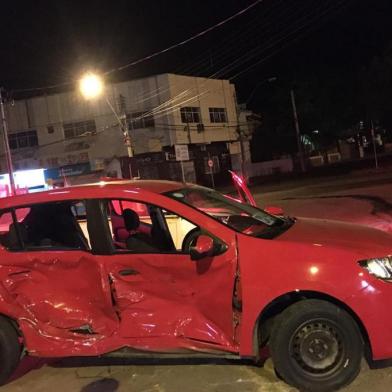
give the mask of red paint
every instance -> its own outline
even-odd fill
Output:
[[[243,203],[248,203],[253,206],[257,206],[254,198],[247,186],[246,181],[243,176],[241,176],[232,171],[230,171],[231,176],[235,187],[239,196],[239,200]]]
[[[202,235],[198,237],[197,240],[195,247],[200,254],[209,254],[212,252],[214,244],[212,237]]]
[[[270,214],[273,215],[279,216],[283,216],[284,214],[284,212],[282,208],[281,207],[273,206],[268,206],[264,208],[264,212],[265,211]]]
[[[183,183],[136,181],[70,188],[2,199],[2,208],[53,201],[103,198],[108,199],[131,199],[135,202],[155,204],[182,216],[223,242],[227,249],[220,254],[193,261],[188,254],[138,254],[120,253],[105,255],[76,250],[15,252],[0,248],[0,312],[16,320],[24,337],[24,343],[29,354],[52,357],[99,355],[124,347],[156,352],[192,350],[207,352],[228,352],[251,357],[258,354],[253,346],[254,332],[258,317],[266,306],[281,295],[296,291],[314,291],[328,295],[346,304],[358,316],[368,333],[374,359],[392,357],[392,314],[384,309],[389,309],[392,296],[392,285],[373,278],[357,264],[358,260],[392,254],[392,236],[375,230],[342,223],[304,219],[299,219],[291,228],[275,239],[261,239],[238,233],[204,213],[165,196],[160,193],[183,188]],[[195,246],[201,251],[210,252],[211,240],[200,237]],[[242,310],[233,307],[233,299],[242,302]]]

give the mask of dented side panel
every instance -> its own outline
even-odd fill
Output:
[[[87,252],[75,251],[13,253],[2,250],[2,257],[7,256],[7,263],[0,264],[0,312],[17,320],[28,352],[33,355],[46,356],[99,355],[127,346],[141,350],[166,352],[179,349],[238,352],[238,344],[235,340],[232,301],[236,264],[235,251],[228,250],[225,254],[196,262],[190,260],[189,255],[175,254],[94,256]],[[138,272],[129,274],[130,269]]]
[[[127,339],[142,338],[173,338],[191,341],[193,346],[196,342],[213,344],[226,350],[237,351],[237,343],[234,337],[234,322],[232,305],[236,264],[235,253],[231,250],[222,255],[197,261],[191,261],[189,255],[181,254],[168,254],[136,255],[128,254],[105,257],[106,267],[111,277],[115,303],[121,319],[119,331],[120,336]]]
[[[14,253],[3,251],[3,257],[7,257],[7,264],[0,265],[0,293],[1,299],[0,310],[18,321],[28,351],[40,355],[53,352],[57,349],[59,353],[75,354],[83,351],[83,347],[93,347],[96,342],[105,338],[112,336],[117,332],[119,323],[117,315],[112,307],[109,282],[105,278],[100,266],[89,253],[78,251]]]

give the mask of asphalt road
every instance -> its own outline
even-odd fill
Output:
[[[183,362],[159,364],[153,362],[143,363],[107,361],[103,362],[88,359],[53,362],[30,358],[26,358],[21,365],[14,380],[0,389],[9,392],[25,391],[34,392],[42,391],[99,392],[129,391],[136,392],[197,392],[201,391],[214,392],[279,392],[296,390],[282,383],[275,375],[270,359],[261,368],[239,363],[196,363]],[[261,186],[253,188],[257,201],[261,206],[272,205],[282,206],[289,215],[346,220],[375,227],[392,233],[392,171],[353,174],[340,177],[331,177],[317,180],[311,179]],[[360,375],[350,386],[344,389],[345,392],[384,392],[392,390],[392,367],[370,370],[364,360]]]

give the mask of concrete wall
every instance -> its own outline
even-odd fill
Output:
[[[283,159],[261,162],[253,163],[246,163],[245,166],[247,177],[252,177],[273,175],[279,173],[287,173],[293,171],[293,162],[291,158],[287,158]]]

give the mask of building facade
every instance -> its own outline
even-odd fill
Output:
[[[171,74],[163,74],[145,78],[106,85],[103,97],[87,101],[76,91],[40,96],[6,103],[5,107],[9,130],[9,142],[12,153],[15,170],[45,168],[48,180],[56,182],[67,177],[79,178],[110,175],[119,177],[140,176],[146,178],[163,178],[178,179],[183,170],[188,180],[208,183],[211,173],[216,174],[218,178],[231,168],[232,157],[237,161],[241,151],[239,140],[239,116],[234,87],[229,81]],[[181,169],[173,148],[177,144],[186,144],[189,148],[189,161],[183,163]],[[125,139],[121,127],[128,127],[130,139]],[[132,147],[134,158],[129,159],[127,145]],[[6,170],[4,156],[0,168],[3,174]],[[110,107],[116,111],[117,117]]]

